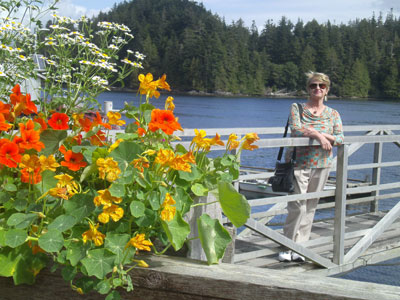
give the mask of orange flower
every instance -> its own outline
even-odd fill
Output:
[[[6,139],[1,139],[0,142],[0,164],[6,165],[7,166],[11,168],[16,168],[17,166],[17,162],[18,164],[21,160],[20,150],[17,144]]]
[[[167,110],[153,109],[151,113],[151,120],[148,126],[150,131],[154,132],[159,129],[160,129],[167,134],[170,135],[176,130],[183,130],[181,126],[177,121],[172,111]]]
[[[115,112],[109,111],[107,114],[107,116],[109,120],[109,124],[112,125],[123,126],[126,122],[124,120],[120,120],[121,118],[121,114],[119,112]]]
[[[95,226],[90,223],[89,222],[90,227],[91,228],[82,234],[83,242],[85,243],[89,240],[93,241],[97,247],[102,245],[104,241],[105,235],[96,229],[99,227],[99,223]]]
[[[107,144],[103,142],[106,140],[106,136],[104,132],[100,130],[98,130],[98,132],[90,137],[90,141],[92,145],[101,146],[103,146]]]
[[[26,115],[32,114],[33,113],[37,114],[37,108],[35,104],[31,101],[31,97],[30,94],[23,95],[20,90],[20,86],[17,84],[12,90],[13,93],[10,96],[10,100],[13,106],[13,111],[16,116],[19,116],[22,112]]]
[[[142,173],[144,172],[144,168],[149,168],[149,162],[147,158],[145,157],[141,157],[137,159],[134,159],[131,163],[132,165]]]
[[[228,139],[227,145],[226,146],[227,150],[231,150],[230,151],[237,148],[238,147],[240,143],[237,139],[238,138],[236,134],[231,134]]]
[[[153,76],[151,73],[145,74],[147,75],[141,74],[138,77],[138,78],[140,82],[139,90],[140,94],[145,94],[149,96],[150,98],[154,96],[159,99],[160,94],[157,90],[157,88],[165,89],[166,90],[170,91],[170,87],[168,83],[166,81],[166,75],[164,74],[159,80],[155,81],[153,81]]]
[[[39,116],[33,119],[33,121],[41,125],[41,130],[40,130],[41,132],[47,129],[48,127],[46,123],[46,119],[45,121],[44,117],[42,113],[39,113]]]
[[[242,149],[249,150],[251,151],[258,148],[258,146],[257,145],[253,145],[251,144],[260,139],[256,133],[249,133],[245,135],[243,144],[242,145]]]
[[[130,246],[132,246],[136,248],[138,250],[142,250],[151,251],[151,249],[152,248],[148,247],[153,245],[151,241],[149,240],[145,240],[145,234],[138,234],[134,236],[136,237],[131,238],[129,242],[127,243],[126,248]]]
[[[89,132],[93,126],[93,122],[89,119],[87,118],[83,118],[78,120],[81,127],[85,132]]]
[[[73,171],[78,171],[79,169],[87,166],[87,164],[84,160],[84,157],[82,153],[76,153],[71,150],[65,151],[65,146],[62,151],[60,146],[60,150],[64,155],[64,161],[61,162],[61,165],[64,166]]]
[[[165,102],[165,110],[169,110],[173,111],[175,107],[174,103],[173,102],[174,98],[170,96],[168,97],[167,98]]]
[[[94,121],[93,122],[92,127],[96,127],[94,126],[100,125],[106,128],[107,129],[111,129],[111,125],[103,122],[102,119],[102,118],[99,112],[96,112],[96,117]]]
[[[28,120],[27,124],[19,123],[19,124],[21,136],[21,141],[19,141],[19,147],[26,150],[30,149],[34,149],[39,152],[44,148],[45,148],[44,144],[40,141],[40,132],[34,130],[34,123],[32,120]]]
[[[52,117],[48,120],[48,124],[55,130],[68,130],[69,128],[68,124],[69,120],[69,116],[64,113],[60,113],[56,112],[57,113],[53,113]]]
[[[139,136],[142,136],[146,134],[146,130],[140,127],[140,126],[139,122],[136,121],[135,123],[138,127],[137,132]]]
[[[171,206],[177,203],[176,202],[168,192],[165,197],[164,201],[161,207],[163,208],[161,212],[161,219],[165,221],[169,221],[173,220],[174,217],[176,212],[176,207]]]
[[[0,113],[2,113],[7,120],[10,121],[9,116],[11,108],[12,107],[8,104],[4,104],[1,100],[0,103]]]
[[[5,131],[9,130],[12,126],[11,124],[8,123],[7,124],[4,116],[1,112],[0,114],[0,131]]]
[[[36,184],[42,181],[41,171],[40,167],[38,167],[32,172],[30,172],[26,169],[22,169],[21,172],[21,182],[32,184]]]

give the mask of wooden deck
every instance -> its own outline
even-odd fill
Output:
[[[345,272],[358,267],[376,263],[388,259],[400,256],[400,220],[398,219],[355,261],[348,264],[330,268],[322,268],[309,260],[304,263],[282,263],[277,260],[278,252],[282,251],[282,247],[277,243],[267,238],[261,234],[254,232],[245,237],[240,237],[235,240],[235,249],[234,264],[279,270],[283,270],[289,273],[294,273],[307,272],[308,274],[329,275]],[[333,255],[333,241],[334,219],[327,220],[314,223],[310,240],[300,244],[327,259],[332,261]],[[368,230],[374,226],[384,217],[385,213],[380,212],[376,213],[370,213],[346,217],[346,223],[345,252],[351,249],[361,238]],[[281,229],[276,230],[281,233]]]
[[[259,198],[248,200],[253,212],[245,225],[246,229],[240,231],[236,236],[234,246],[235,250],[230,262],[239,265],[281,270],[290,273],[305,273],[326,276],[349,271],[360,266],[376,263],[400,256],[400,180],[382,183],[382,170],[386,168],[395,168],[395,178],[400,178],[400,150],[383,160],[384,147],[395,144],[398,151],[400,146],[400,125],[370,125],[366,126],[344,126],[345,140],[343,145],[337,147],[337,155],[334,160],[332,171],[336,172],[334,184],[328,189],[321,192],[296,195],[261,193]],[[327,198],[335,201],[319,203],[317,213],[324,209],[331,209],[328,218],[314,223],[311,238],[308,242],[298,244],[283,236],[281,227],[270,224],[278,217],[286,214],[286,204],[291,201],[312,199],[313,198]],[[274,138],[269,136],[283,133],[283,128],[233,128],[231,129],[205,129],[210,136],[218,132],[222,136],[226,136],[233,132],[244,135],[249,132],[256,132],[261,138],[256,144],[261,148],[275,148],[293,146],[299,147],[319,144],[315,141],[307,138]],[[264,184],[273,173],[270,169],[264,168],[264,170],[242,173],[235,185],[239,190],[240,182],[264,180]],[[277,259],[278,252],[288,248],[308,258],[306,263],[280,263]],[[349,164],[349,157],[357,154],[359,149],[368,144],[373,145],[370,162],[359,164]],[[348,173],[355,170],[369,170],[371,179],[367,184],[351,183],[348,179]],[[367,209],[357,215],[347,208],[363,204]],[[391,200],[388,211],[379,210],[379,206]],[[194,134],[189,130],[185,130],[181,137],[189,137]],[[221,222],[230,223],[228,219],[221,217]]]

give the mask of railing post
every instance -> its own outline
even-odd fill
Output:
[[[374,144],[374,163],[381,163],[382,161],[382,155],[383,143],[379,142]],[[379,185],[380,183],[381,171],[381,167],[376,167],[378,168],[373,168],[372,177],[372,185]],[[375,200],[370,203],[370,211],[373,212],[378,212],[378,200]],[[379,190],[372,192],[372,196],[379,196]],[[382,131],[380,131],[379,134],[382,134]]]
[[[333,252],[333,263],[339,265],[343,264],[344,258],[344,243],[345,227],[346,205],[346,196],[347,182],[348,172],[347,168],[348,164],[348,145],[344,144],[338,147],[337,156],[336,183],[335,206],[334,234],[333,239],[334,243]]]
[[[234,187],[239,193],[239,188],[240,184],[239,180],[236,180],[234,183]],[[236,155],[238,151],[237,149],[232,149],[230,153],[233,155]],[[237,160],[240,164],[241,159],[241,152],[237,158]],[[240,140],[241,138],[241,136],[239,135],[237,135],[237,139]]]

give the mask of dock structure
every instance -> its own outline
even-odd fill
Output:
[[[253,212],[245,225],[246,229],[241,229],[235,235],[234,252],[228,260],[235,264],[282,270],[288,273],[304,272],[310,274],[327,276],[349,271],[358,267],[376,263],[400,256],[400,180],[393,182],[382,182],[382,169],[391,168],[400,178],[400,125],[369,125],[367,126],[344,126],[345,137],[344,144],[337,147],[331,174],[336,173],[334,184],[321,192],[297,195],[273,194],[266,195],[260,192],[260,197],[248,200]],[[311,199],[313,198],[329,198],[335,201],[319,203],[317,210],[332,210],[327,218],[318,219],[314,224],[310,241],[301,243],[296,243],[282,235],[282,226],[276,223],[276,216],[285,216],[287,203],[291,201]],[[307,138],[275,138],[283,133],[283,128],[231,128],[227,129],[205,129],[209,136],[218,133],[222,136],[227,136],[231,133],[242,135],[251,132],[257,132],[261,139],[256,143],[260,149],[285,147],[318,145],[317,141]],[[241,175],[235,185],[239,189],[242,184],[252,182],[256,186],[262,185],[265,190],[271,189],[266,182],[269,177],[273,175],[273,170],[253,167],[250,171]],[[277,253],[287,248],[307,257],[307,263],[281,263],[277,261]],[[356,156],[364,145],[370,145],[370,162],[359,164],[349,164],[349,157]],[[355,183],[349,181],[349,172],[356,170],[371,170],[371,181]],[[390,149],[397,154],[382,158],[387,146],[397,149]],[[361,205],[369,209],[354,213],[351,208]],[[193,130],[187,129],[180,136],[187,137],[194,135]],[[229,225],[227,219],[222,218],[223,222]]]

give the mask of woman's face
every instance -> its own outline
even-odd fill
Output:
[[[315,100],[318,100],[323,99],[328,92],[329,90],[329,88],[327,84],[317,79],[312,79],[309,84],[308,86],[308,90],[311,98]]]

